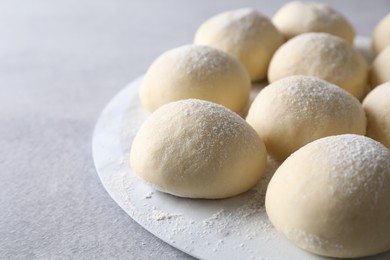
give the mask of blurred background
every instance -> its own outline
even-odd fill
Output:
[[[128,83],[145,72],[152,61],[165,50],[192,42],[197,27],[208,18],[222,11],[244,7],[254,7],[270,18],[286,1],[237,1],[151,0],[147,1],[135,0],[30,0],[1,0],[0,5],[0,228],[0,259],[190,259],[192,258],[159,240],[133,221],[108,195],[99,181],[92,161],[91,142],[95,122],[107,102]],[[361,0],[339,1],[324,1],[345,15],[354,26],[358,35],[370,37],[375,26],[390,10],[390,0]]]

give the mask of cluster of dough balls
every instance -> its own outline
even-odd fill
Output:
[[[374,255],[390,250],[390,149],[390,40],[390,16],[388,15],[376,27],[373,37],[373,46],[377,56],[371,66],[370,84],[373,89],[370,93],[368,87],[368,66],[360,54],[351,45],[337,37],[326,33],[300,31],[297,35],[279,48],[272,58],[268,72],[268,79],[271,84],[261,91],[250,108],[247,120],[256,130],[263,139],[269,154],[283,162],[271,179],[266,196],[266,208],[268,216],[277,230],[296,245],[308,251],[324,256],[348,258]],[[287,4],[290,15],[298,5],[313,8],[310,4],[296,3]],[[328,81],[335,85],[308,76],[291,76],[297,74],[314,76]],[[272,19],[282,24],[287,21],[276,16]],[[350,94],[363,101],[362,105]],[[312,91],[321,85],[320,90]],[[283,13],[283,7],[278,15]]]
[[[373,37],[373,48],[377,55],[371,67],[353,46],[355,31],[349,22],[333,8],[321,3],[291,2],[282,7],[271,20],[255,10],[248,8],[221,13],[204,22],[196,32],[193,45],[186,45],[165,52],[152,63],[142,82],[139,97],[144,108],[152,113],[142,125],[133,142],[130,154],[130,163],[137,175],[157,189],[181,197],[214,199],[235,196],[248,190],[260,181],[265,168],[268,155],[282,162],[268,186],[266,197],[266,210],[271,221],[280,232],[296,245],[308,251],[321,255],[335,257],[362,257],[390,250],[390,152],[390,145],[390,15],[386,16],[376,27]],[[250,105],[251,81],[267,79],[270,84],[261,91]],[[250,107],[245,121],[238,115]],[[374,89],[369,93],[369,82]]]
[[[153,113],[137,133],[131,149],[131,165],[139,176],[160,190],[180,196],[195,198],[222,198],[236,195],[249,189],[256,184],[263,173],[267,154],[263,141],[252,127],[243,119],[233,112],[240,113],[248,108],[252,80],[257,80],[266,78],[269,62],[274,52],[283,42],[283,37],[269,19],[253,9],[240,9],[217,15],[201,25],[196,34],[193,45],[182,46],[165,52],[154,61],[143,78],[140,91],[140,99],[144,108]]]

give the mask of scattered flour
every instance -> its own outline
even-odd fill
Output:
[[[172,214],[159,210],[153,210],[152,213],[152,218],[155,220],[159,221],[168,219],[168,220],[173,218],[181,216],[180,214]]]
[[[151,199],[154,193],[155,192],[151,191],[150,192],[146,194],[144,198],[147,199]]]

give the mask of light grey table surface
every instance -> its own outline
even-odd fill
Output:
[[[94,125],[106,103],[129,82],[145,72],[151,62],[165,50],[191,42],[196,29],[203,20],[221,11],[242,7],[254,7],[270,17],[286,1],[199,1],[177,0],[155,1],[127,0],[1,0],[0,5],[0,221],[0,259],[193,259],[187,255],[159,240],[136,223],[117,206],[104,189],[94,168],[91,151],[91,142]],[[335,1],[326,1],[346,15],[356,28],[359,35],[369,36],[377,22],[390,10],[390,0],[370,1]]]

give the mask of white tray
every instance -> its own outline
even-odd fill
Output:
[[[156,236],[175,247],[197,258],[208,259],[329,259],[308,253],[294,246],[283,237],[277,233],[268,219],[264,206],[264,196],[266,187],[270,178],[278,166],[274,161],[268,160],[265,178],[253,189],[239,196],[221,200],[203,200],[179,198],[153,190],[137,177],[129,166],[129,153],[132,141],[141,124],[149,114],[141,107],[138,96],[138,91],[142,77],[127,86],[111,100],[104,110],[97,122],[93,138],[93,157],[98,174],[104,186],[110,195],[125,212],[142,226]],[[369,41],[365,38],[359,38],[357,42],[363,51],[368,49]],[[390,259],[390,252],[369,259]],[[370,53],[365,56],[370,60]],[[255,86],[255,92],[260,89]]]

